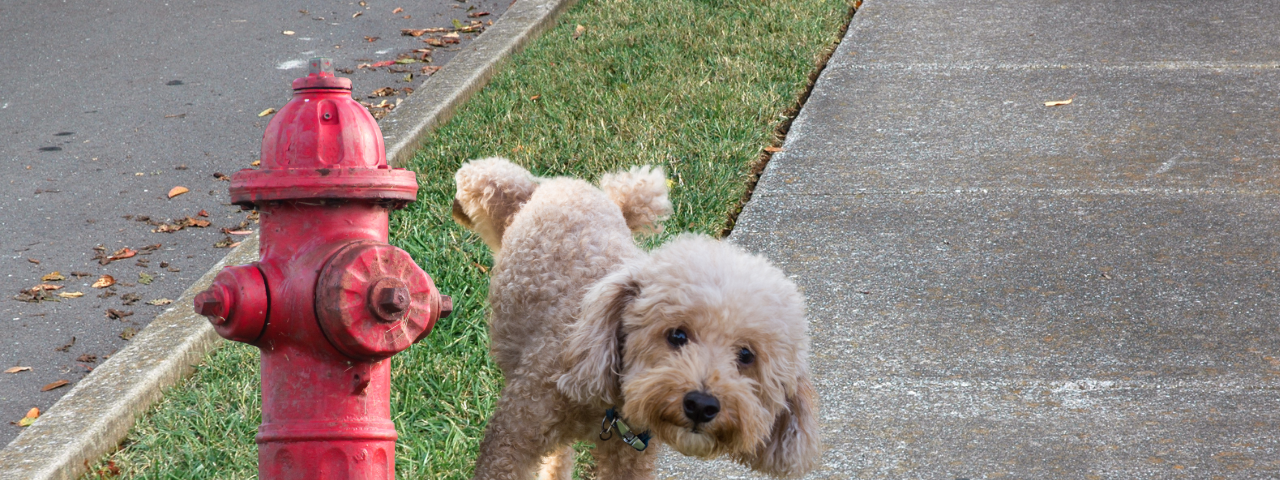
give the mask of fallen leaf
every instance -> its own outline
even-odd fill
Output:
[[[85,294],[82,292],[63,292],[56,294],[60,297],[65,298],[78,298],[83,296]]]
[[[156,299],[151,301],[145,302],[154,306],[162,306],[171,304],[172,300],[165,298]]]
[[[281,32],[283,33],[282,34],[289,36],[295,35],[295,32],[290,30],[286,30]]]
[[[183,226],[188,227],[204,228],[210,226],[211,222],[207,220],[203,220],[190,217],[186,217],[182,223]]]
[[[779,147],[766,147],[763,151],[770,153],[775,153],[783,151],[783,149]]]
[[[133,315],[133,311],[124,311],[108,308],[106,315],[108,318],[117,320],[122,319],[125,317]]]
[[[263,117],[276,113],[276,110],[273,108],[267,108],[258,114],[259,117]]]
[[[452,19],[451,22],[455,29],[460,29],[465,28],[465,26],[462,22],[457,19]]]
[[[220,172],[215,172],[213,175],[215,179],[222,181],[230,181],[231,179],[230,177]]]
[[[139,283],[144,285],[148,285],[152,283],[154,279],[153,276],[144,272],[139,272]]]
[[[364,12],[357,12],[352,15],[352,18],[356,18],[364,14],[362,13]]]
[[[138,252],[127,247],[125,247],[118,250],[111,255],[106,257],[101,263],[104,265],[112,261],[130,258],[136,255]]]
[[[466,15],[470,18],[477,18],[490,15],[490,12],[485,11],[482,11],[478,12],[473,12]]]
[[[364,39],[368,42],[370,43],[375,42],[380,39],[380,37],[374,36],[365,36]]]
[[[77,277],[86,277],[91,276],[91,274],[87,272],[77,271],[73,271],[72,270],[71,275]]]
[[[397,94],[397,89],[390,87],[383,87],[373,91],[369,97],[370,98],[380,97],[385,96],[393,96]]]
[[[1074,99],[1066,99],[1068,100],[1048,101],[1044,102],[1044,105],[1047,107],[1070,105]]]
[[[77,357],[76,361],[80,362],[89,363],[93,363],[97,361],[97,356],[95,355],[85,353]]]
[[[158,243],[159,244],[154,244],[145,246],[140,248],[139,251],[154,251],[160,249],[163,245]]]
[[[94,288],[105,288],[114,285],[117,281],[110,275],[106,275],[104,274],[96,281],[91,285]]]
[[[401,29],[402,35],[406,36],[419,37],[423,35],[428,32],[427,29]]]
[[[27,261],[34,264],[40,264],[40,261],[36,259],[30,258],[28,258]]]
[[[666,185],[668,189],[669,189],[673,188],[676,184],[676,182],[675,181],[671,179],[667,179],[666,181]]]
[[[534,95],[530,97],[529,100],[533,101],[537,100],[542,96],[540,95]]]
[[[396,7],[392,12],[394,14],[402,13],[403,12],[403,8]]]
[[[410,58],[401,58],[394,61],[397,64],[405,64],[418,63],[418,60],[414,58],[408,57]]]
[[[460,39],[460,35],[456,32],[444,34],[441,38],[447,43],[458,43]]]
[[[249,230],[231,230],[224,228],[222,232],[229,235],[248,235],[253,233]]]
[[[185,193],[189,192],[188,188],[181,186],[174,186],[168,193],[168,198],[172,198]]]
[[[45,284],[42,283],[35,286],[29,290],[43,290],[41,291],[57,290],[63,288],[61,285]]]
[[[70,342],[60,347],[55,348],[56,351],[60,351],[65,352],[69,350],[76,342],[76,337],[73,336]]]
[[[261,162],[260,160],[256,160],[249,165],[256,167],[260,166]]]
[[[22,427],[26,427],[31,425],[40,416],[40,412],[38,408],[33,408],[27,412],[26,416],[19,420],[18,426]]]
[[[127,341],[134,337],[138,332],[137,328],[129,327],[123,330],[119,336],[122,339]]]
[[[439,66],[428,66],[430,65],[421,67],[421,74],[430,76],[438,71],[443,67]]]
[[[58,380],[54,382],[48,384],[42,387],[40,391],[45,392],[68,385],[70,382],[64,379],[65,380]]]
[[[46,275],[41,278],[42,281],[59,281],[67,279],[65,276],[61,275],[59,271],[55,271]]]
[[[136,293],[127,293],[121,296],[122,304],[127,306],[132,305],[141,300],[141,296]]]
[[[222,240],[214,244],[214,248],[229,248],[232,244],[236,242],[229,237],[227,237]]]
[[[201,209],[197,214],[197,216],[204,217],[209,217],[209,213],[205,210]]]
[[[586,27],[582,25],[577,25],[574,30],[572,37],[575,40],[581,37],[581,35],[585,33]]]
[[[18,366],[5,369],[4,373],[11,374],[18,373],[24,371],[30,371],[32,367]]]

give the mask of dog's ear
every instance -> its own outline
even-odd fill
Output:
[[[821,454],[821,449],[816,414],[815,391],[806,371],[799,378],[793,395],[787,396],[787,408],[783,409],[776,418],[769,438],[753,454],[742,459],[743,463],[754,470],[781,478],[795,478],[804,475],[815,467]]]
[[[615,404],[620,397],[619,375],[620,371],[622,335],[621,329],[623,312],[638,295],[640,290],[628,268],[624,268],[605,277],[590,287],[583,300],[578,317],[566,339],[561,360],[566,372],[557,381],[557,386],[560,391],[574,401],[587,404],[608,405]]]

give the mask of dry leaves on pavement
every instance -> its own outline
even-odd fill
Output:
[[[188,188],[181,186],[174,186],[168,193],[168,198],[173,198],[179,195],[189,192]]]
[[[31,367],[21,366],[16,366],[14,367],[10,367],[3,372],[9,374],[14,374],[25,371],[31,371]]]
[[[68,385],[70,382],[64,379],[52,382],[42,387],[40,391],[45,392],[55,389]]]

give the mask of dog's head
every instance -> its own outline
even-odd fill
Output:
[[[802,295],[778,268],[729,244],[687,234],[654,251],[648,259],[630,265],[594,284],[584,298],[580,318],[566,343],[564,360],[568,372],[559,379],[558,388],[576,401],[593,404],[622,404],[622,415],[637,430],[650,429],[656,437],[683,454],[707,458],[727,455],[758,471],[781,477],[799,476],[814,467],[820,453],[814,393],[808,374],[808,341]]]

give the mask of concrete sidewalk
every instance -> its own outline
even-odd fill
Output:
[[[815,379],[822,401],[821,419],[827,452],[813,478],[1275,478],[1280,475],[1280,296],[1276,270],[1280,243],[1280,9],[1258,0],[1093,3],[983,0],[967,2],[867,0],[742,214],[730,239],[754,251],[765,252],[796,278],[809,298]],[[698,462],[667,455],[658,478],[755,478],[727,462]]]

